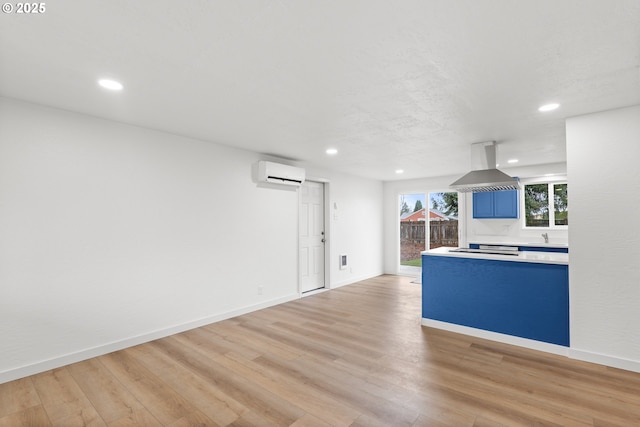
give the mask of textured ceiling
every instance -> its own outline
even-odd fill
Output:
[[[357,1],[243,0],[233,1],[193,0],[186,2],[162,0],[60,0],[46,3],[46,13],[38,15],[1,14],[0,19],[0,95],[302,161],[366,177],[387,180],[465,173],[469,167],[469,144],[492,139],[498,142],[498,162],[517,157],[521,166],[565,161],[564,118],[572,116],[640,103],[640,0],[551,0],[541,1],[483,0]],[[109,93],[95,85],[99,77],[118,78],[126,87],[121,93]],[[551,101],[562,103],[561,109],[542,115],[537,107]],[[324,152],[327,147],[337,147],[339,154],[330,158]],[[398,168],[406,170],[401,177],[393,172]]]

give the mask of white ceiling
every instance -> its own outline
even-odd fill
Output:
[[[465,173],[469,167],[469,144],[492,139],[498,142],[498,162],[517,157],[521,166],[565,161],[564,118],[572,116],[640,103],[640,0],[467,0],[219,0],[59,0],[46,3],[46,12],[39,15],[0,14],[0,95],[316,164],[370,178],[389,180]],[[100,77],[117,78],[126,88],[114,94],[96,86]],[[543,115],[536,108],[550,101],[561,103],[561,109]],[[331,157],[324,154],[326,147],[337,147],[339,154]],[[402,176],[393,173],[399,168],[406,170]]]

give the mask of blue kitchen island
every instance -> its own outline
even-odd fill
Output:
[[[503,255],[451,252],[449,247],[422,252],[422,310],[423,324],[430,326],[456,325],[466,328],[465,331],[486,331],[565,347],[569,347],[569,314],[568,253],[557,253],[530,251],[521,251],[514,255]]]

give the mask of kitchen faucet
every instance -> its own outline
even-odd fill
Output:
[[[545,243],[548,243],[549,242],[548,233],[542,233],[541,235],[544,239]]]

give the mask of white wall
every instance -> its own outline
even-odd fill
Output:
[[[399,207],[398,202],[400,194],[407,194],[451,191],[448,186],[462,175],[461,174],[449,176],[409,180],[388,181],[384,183],[384,198],[385,220],[384,225],[385,247],[385,273],[394,274],[402,273],[399,267],[399,230],[398,221]],[[460,193],[459,208],[460,245],[463,246],[470,242],[503,243],[518,243],[543,242],[540,230],[525,230],[522,226],[522,220],[492,219],[484,219],[480,220],[472,218],[472,195]],[[525,181],[542,177],[546,174],[555,174],[555,177],[566,176],[566,163],[556,163],[552,164],[513,168],[500,169],[511,176],[517,176]],[[550,243],[566,244],[568,240],[568,234],[566,230],[549,231]]]
[[[298,192],[260,187],[252,181],[252,168],[261,155],[215,144],[16,101],[0,98],[0,343],[0,383],[26,375],[241,313],[298,297],[297,238]],[[317,174],[330,181],[331,200],[338,204],[341,213],[331,230],[331,249],[349,252],[354,271],[338,271],[337,254],[331,261],[331,283],[333,287],[382,273],[382,183],[319,170]],[[264,286],[263,295],[258,295],[258,285]],[[372,215],[363,219],[362,208]]]
[[[640,266],[640,223],[637,216],[640,211],[640,169],[637,164],[640,157],[640,106],[626,108],[567,119],[567,139],[568,171],[570,183],[571,223],[569,232],[570,258],[571,348],[573,357],[640,371]]]
[[[327,216],[329,228],[328,233],[328,241],[331,251],[329,262],[331,267],[331,289],[371,277],[383,274],[383,182],[360,178],[337,172],[328,170],[309,164],[301,163],[310,177],[330,177],[329,187],[330,195]],[[339,266],[339,258],[340,254],[346,254],[348,259],[348,268],[341,270]]]

